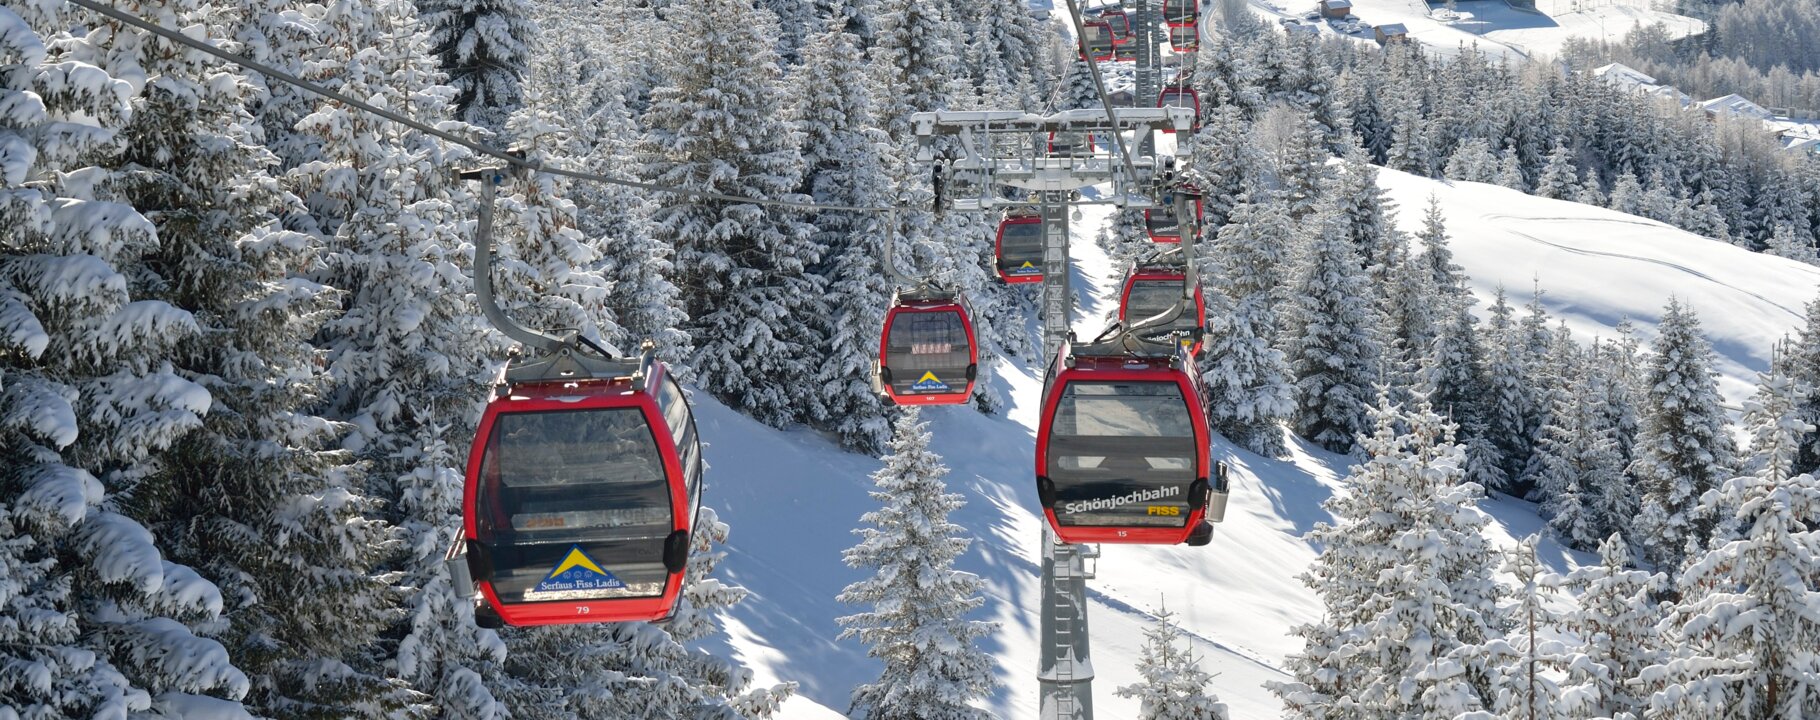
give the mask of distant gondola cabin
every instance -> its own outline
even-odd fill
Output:
[[[1036,215],[1008,215],[1000,220],[996,233],[995,245],[996,267],[998,276],[1007,283],[1030,283],[1041,282],[1043,278],[1044,228],[1041,216]]]
[[[970,307],[963,296],[956,293],[918,292],[899,292],[888,309],[881,341],[877,379],[878,388],[889,400],[900,405],[962,404],[970,400],[977,373],[978,354]]]

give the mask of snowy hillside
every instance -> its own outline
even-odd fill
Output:
[[[1552,315],[1566,319],[1582,342],[1630,316],[1647,339],[1669,293],[1677,294],[1699,311],[1720,356],[1721,387],[1735,403],[1766,364],[1771,341],[1796,327],[1800,307],[1820,289],[1820,269],[1734,248],[1643,219],[1578,204],[1541,199],[1486,184],[1450,184],[1382,169],[1380,179],[1412,232],[1431,193],[1442,200],[1457,255],[1482,299],[1503,283],[1516,303],[1528,302],[1533,277],[1548,291],[1543,301]],[[1281,677],[1281,658],[1300,646],[1287,630],[1316,616],[1319,605],[1294,577],[1317,553],[1300,536],[1327,516],[1320,503],[1338,490],[1349,460],[1299,443],[1289,461],[1263,459],[1216,440],[1214,453],[1234,468],[1233,506],[1209,548],[1107,546],[1091,583],[1096,705],[1107,717],[1130,716],[1136,706],[1112,692],[1136,679],[1132,667],[1149,611],[1165,604],[1196,639],[1216,690],[1238,718],[1276,717],[1281,705],[1260,683]],[[712,502],[733,527],[726,576],[754,592],[728,620],[733,651],[765,679],[790,679],[803,685],[785,716],[812,718],[846,708],[848,690],[877,676],[858,643],[839,640],[835,618],[853,611],[833,600],[839,589],[861,576],[840,563],[840,552],[856,541],[848,529],[876,503],[867,496],[875,459],[844,453],[816,434],[768,429],[698,394],[709,459]],[[995,372],[1012,404],[1001,418],[952,407],[924,410],[952,473],[947,480],[970,504],[953,518],[978,539],[960,566],[986,579],[988,603],[981,616],[1003,624],[985,647],[996,659],[1004,685],[989,704],[995,716],[1035,718],[1039,516],[1031,472],[1040,378],[1023,363],[1001,363]],[[1097,332],[1119,273],[1090,240],[1107,218],[1104,208],[1090,208],[1074,228],[1085,307],[1077,314],[1077,332]],[[1530,504],[1497,496],[1483,504],[1500,545],[1535,532],[1542,526]],[[1545,540],[1541,556],[1558,571],[1584,560]]]
[[[1370,26],[1401,24],[1407,28],[1410,37],[1446,55],[1464,45],[1476,45],[1487,54],[1512,58],[1555,54],[1569,38],[1620,40],[1636,26],[1663,24],[1672,38],[1702,33],[1707,27],[1699,20],[1649,8],[1646,4],[1597,3],[1579,10],[1578,5],[1539,3],[1540,12],[1514,8],[1503,0],[1460,0],[1453,14],[1425,0],[1353,0],[1352,15]],[[1255,0],[1254,7],[1270,17],[1300,19],[1317,8],[1314,0]],[[1368,26],[1354,33],[1342,33],[1324,22],[1302,21],[1318,27],[1320,33],[1347,36],[1366,42],[1375,42],[1375,36]]]

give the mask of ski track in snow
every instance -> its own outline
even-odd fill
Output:
[[[1719,356],[1722,389],[1735,401],[1747,395],[1776,338],[1798,327],[1795,311],[1820,289],[1820,269],[1749,252],[1650,221],[1599,208],[1537,198],[1492,185],[1449,183],[1382,169],[1379,177],[1404,231],[1416,231],[1429,195],[1441,198],[1456,258],[1482,301],[1503,284],[1517,307],[1527,302],[1532,279],[1540,281],[1552,323],[1564,318],[1582,343],[1610,331],[1619,317],[1631,317],[1646,342],[1671,291],[1698,309]],[[1285,460],[1257,457],[1215,437],[1213,456],[1230,464],[1234,489],[1227,518],[1208,548],[1104,546],[1096,580],[1089,582],[1096,706],[1103,717],[1133,716],[1137,705],[1112,691],[1138,679],[1133,665],[1159,605],[1174,612],[1234,718],[1278,717],[1283,708],[1262,683],[1284,679],[1283,659],[1302,645],[1290,630],[1319,616],[1320,604],[1296,578],[1319,551],[1302,536],[1329,516],[1321,504],[1340,491],[1351,459],[1294,441]],[[862,513],[878,507],[868,494],[878,460],[841,451],[819,433],[767,428],[697,393],[698,420],[708,444],[707,499],[733,527],[722,576],[753,593],[727,616],[728,637],[707,642],[706,650],[732,653],[755,671],[757,682],[798,681],[802,687],[781,716],[795,720],[839,717],[853,686],[876,679],[879,666],[855,640],[840,640],[835,618],[858,610],[833,600],[843,587],[862,576],[839,560]],[[989,383],[1007,401],[1000,415],[985,416],[963,406],[922,410],[950,473],[946,481],[969,503],[951,517],[976,540],[957,566],[982,578],[985,606],[972,617],[1002,624],[981,646],[992,655],[1002,684],[984,705],[995,717],[1035,719],[1039,588],[1036,560],[1042,520],[1030,478],[1043,363],[1001,358],[991,369]],[[1113,214],[1110,207],[1089,205],[1072,225],[1077,334],[1098,333],[1115,303],[1124,268],[1115,268],[1093,240]],[[1544,527],[1531,503],[1495,495],[1481,502],[1495,546],[1507,547]],[[1545,538],[1538,549],[1549,569],[1564,573],[1591,559]]]

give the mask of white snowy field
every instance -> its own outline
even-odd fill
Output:
[[[1353,0],[1353,16],[1373,26],[1397,23],[1406,25],[1410,38],[1444,54],[1455,52],[1463,46],[1476,46],[1493,57],[1555,55],[1569,38],[1605,38],[1618,41],[1638,25],[1663,24],[1673,38],[1705,32],[1703,21],[1638,5],[1588,1],[1559,4],[1561,13],[1517,10],[1503,0],[1457,0],[1457,12],[1452,19],[1424,0]],[[1270,16],[1299,18],[1316,9],[1316,0],[1253,0],[1253,5]],[[1371,30],[1349,35],[1338,32],[1323,22],[1318,24],[1321,33],[1351,37],[1364,42],[1376,42]]]
[[[1443,201],[1456,252],[1482,299],[1501,282],[1517,304],[1529,301],[1533,277],[1548,290],[1543,303],[1584,341],[1628,315],[1648,338],[1668,294],[1676,294],[1698,309],[1720,355],[1723,391],[1735,403],[1766,364],[1771,341],[1797,327],[1801,305],[1820,290],[1820,269],[1747,252],[1646,220],[1572,203],[1538,199],[1495,186],[1445,183],[1383,170],[1380,182],[1399,206],[1402,225],[1413,231],[1431,193]],[[1252,456],[1215,438],[1214,456],[1233,465],[1234,490],[1228,517],[1209,548],[1106,546],[1091,588],[1096,706],[1104,717],[1129,717],[1137,708],[1112,690],[1135,680],[1133,666],[1151,610],[1166,605],[1192,634],[1217,692],[1239,718],[1277,717],[1282,708],[1261,683],[1282,677],[1282,658],[1300,645],[1288,632],[1297,623],[1315,619],[1319,606],[1295,577],[1317,553],[1301,535],[1328,516],[1320,503],[1340,490],[1348,459],[1298,444],[1291,458],[1281,461]],[[833,600],[842,587],[860,576],[839,561],[861,514],[877,506],[867,495],[877,460],[840,451],[817,434],[769,429],[697,395],[703,437],[709,442],[708,500],[734,528],[723,567],[728,578],[753,592],[728,618],[730,650],[767,680],[786,679],[801,682],[800,696],[786,707],[786,718],[839,717],[852,687],[875,678],[877,667],[857,642],[840,640],[836,618],[853,610]],[[995,717],[1036,718],[1039,512],[1031,472],[1040,378],[1023,363],[999,362],[992,380],[1011,401],[1004,415],[988,417],[965,408],[924,409],[951,472],[947,482],[969,502],[955,517],[977,540],[960,565],[986,581],[986,605],[975,617],[1003,624],[987,643],[1004,683],[988,704]],[[1081,307],[1075,329],[1083,334],[1098,332],[1120,274],[1091,241],[1109,215],[1105,208],[1089,207],[1074,229]],[[1501,546],[1538,531],[1541,524],[1530,504],[1498,496],[1483,504]],[[1543,558],[1561,572],[1584,560],[1545,540]]]

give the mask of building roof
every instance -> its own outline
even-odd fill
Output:
[[[1788,138],[1789,142],[1785,147],[1785,151],[1796,154],[1805,153],[1820,155],[1820,138]]]
[[[1700,107],[1710,113],[1717,114],[1727,114],[1751,117],[1759,119],[1770,119],[1774,115],[1766,109],[1747,99],[1737,94],[1732,94],[1699,103]]]
[[[1336,8],[1349,8],[1353,6],[1352,0],[1322,0],[1323,5],[1329,9]]]
[[[1376,26],[1378,31],[1387,36],[1394,35],[1406,35],[1408,31],[1406,26],[1401,23],[1394,23],[1390,24],[1383,24]]]
[[[1656,79],[1635,69],[1620,63],[1613,63],[1595,69],[1593,72],[1595,76],[1612,83],[1633,86],[1655,86],[1657,83]]]

